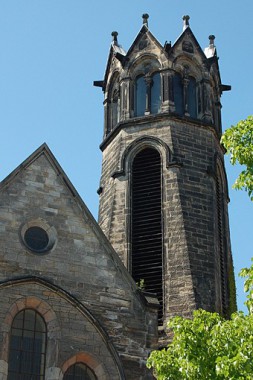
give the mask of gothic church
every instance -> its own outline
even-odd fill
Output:
[[[0,291],[1,297],[0,320],[0,380],[143,380],[154,379],[144,364],[150,351],[166,344],[166,320],[177,314],[190,317],[193,310],[199,308],[218,312],[227,317],[235,307],[234,284],[227,207],[228,200],[227,185],[223,156],[224,150],[220,144],[221,128],[221,93],[231,88],[221,82],[214,36],[209,36],[209,46],[203,51],[189,26],[189,16],[184,16],[183,32],[174,44],[161,45],[148,29],[148,15],[144,13],[142,28],[127,53],[119,44],[117,32],[112,33],[112,40],[104,80],[93,82],[104,91],[104,136],[100,147],[103,155],[102,172],[99,189],[100,204],[98,224],[94,219],[47,145],[43,144],[0,184]]]

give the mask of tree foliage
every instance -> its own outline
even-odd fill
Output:
[[[234,312],[228,321],[216,313],[212,313],[199,309],[194,312],[192,319],[186,319],[182,317],[174,317],[169,321],[168,326],[173,334],[173,339],[166,349],[152,352],[147,362],[148,368],[152,368],[155,376],[159,380],[253,380],[253,263],[250,268],[241,269],[240,275],[245,278],[244,290],[247,294],[246,305],[250,314],[246,315],[242,312]],[[242,120],[236,125],[225,131],[221,141],[231,156],[230,160],[233,165],[238,163],[246,168],[241,172],[234,185],[235,189],[245,189],[253,201],[253,116],[249,116],[246,120]]]
[[[200,309],[195,311],[192,319],[186,319],[182,317],[176,317],[172,318],[168,325],[173,332],[173,339],[166,349],[158,351],[153,351],[148,359],[147,366],[153,369],[155,375],[158,380],[232,380],[248,380],[253,379],[253,297],[253,263],[250,268],[246,268],[241,271],[241,276],[246,278],[244,290],[248,293],[246,304],[250,313],[246,315],[242,312],[236,312],[232,314],[231,319],[227,320],[223,318],[217,313],[211,313]]]
[[[225,131],[222,137],[221,141],[230,156],[230,160],[233,166],[237,163],[246,167],[240,174],[235,183],[233,187],[236,189],[245,189],[253,202],[253,116],[249,116],[248,118],[239,122],[234,126],[232,126]]]

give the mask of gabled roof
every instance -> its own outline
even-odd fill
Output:
[[[143,37],[144,34],[147,34],[152,41],[161,49],[163,49],[163,47],[160,43],[154,36],[150,31],[146,25],[144,24],[140,30],[131,46],[128,51],[126,55],[127,57],[130,55],[134,48],[140,41]]]
[[[172,53],[175,49],[184,39],[187,35],[190,35],[198,51],[202,57],[203,60],[206,60],[207,58],[204,53],[194,34],[189,26],[181,33],[181,34],[172,46],[171,49],[170,53]]]
[[[11,184],[18,179],[19,175],[43,155],[47,160],[59,179],[62,181],[62,185],[67,188],[70,195],[78,205],[86,221],[89,225],[100,243],[103,244],[104,249],[111,258],[124,279],[127,281],[132,288],[134,292],[137,290],[135,282],[125,267],[118,255],[114,250],[110,243],[107,239],[100,227],[92,215],[82,199],[51,151],[46,143],[43,143],[40,147],[25,160],[4,179],[0,184],[0,198],[2,192]],[[154,297],[152,302],[146,297],[142,295],[144,302],[152,307],[158,302]]]
[[[112,60],[113,56],[116,56],[123,64],[124,62],[124,58],[126,55],[126,53],[124,49],[118,43],[116,39],[111,43],[111,44],[108,57],[107,62],[105,73],[103,81],[103,89],[104,91],[105,87],[109,73]]]
[[[75,197],[79,197],[79,196],[76,190],[70,181],[60,165],[51,151],[46,143],[44,143],[36,150],[4,179],[0,184],[0,192],[13,181],[15,177],[19,175],[20,172],[24,170],[28,167],[42,155],[45,155],[46,157],[57,174],[57,175],[61,177],[73,196]]]
[[[116,253],[107,239],[96,221],[85,204],[75,188],[64,171],[51,151],[46,143],[43,143],[40,147],[25,160],[4,179],[0,184],[0,197],[2,191],[7,187],[25,170],[40,157],[44,155],[53,169],[56,173],[58,178],[62,180],[63,185],[67,188],[69,192],[71,197],[75,200],[85,216],[97,237],[104,245],[113,257],[114,262],[119,266],[131,282],[133,282],[132,278],[125,268],[119,257]]]
[[[99,83],[102,84],[104,90],[106,85],[109,73],[112,60],[113,56],[114,56],[122,63],[123,67],[126,60],[127,61],[133,50],[136,45],[140,43],[141,40],[145,34],[149,37],[151,41],[161,49],[164,50],[163,46],[160,43],[149,30],[145,23],[140,30],[131,46],[127,52],[118,44],[117,40],[114,40],[111,44],[111,45],[108,58],[103,82],[99,82],[93,83],[99,86]]]

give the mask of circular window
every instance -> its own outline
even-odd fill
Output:
[[[49,238],[47,232],[43,229],[41,227],[35,226],[27,229],[24,235],[24,240],[26,244],[30,249],[38,252],[42,252],[46,250],[49,242]]]
[[[36,219],[38,220],[33,220],[26,223],[22,226],[20,232],[20,236],[24,245],[32,252],[42,254],[47,253],[53,249],[56,245],[57,241],[57,234],[55,228],[51,226],[45,221],[41,219]]]

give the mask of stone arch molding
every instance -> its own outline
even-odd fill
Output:
[[[184,75],[185,68],[187,67],[189,75],[194,77],[197,82],[198,82],[203,78],[204,74],[203,69],[200,65],[196,58],[192,57],[187,57],[182,53],[176,57],[172,63],[172,67],[174,71],[181,74],[182,75]]]
[[[8,364],[9,342],[11,328],[13,320],[17,314],[21,311],[25,309],[32,309],[37,311],[41,315],[45,322],[47,330],[47,351],[46,360],[50,368],[57,361],[58,351],[58,341],[60,333],[60,326],[56,315],[51,306],[46,302],[37,297],[31,296],[18,298],[11,306],[8,311],[3,322],[3,346],[2,346],[0,362],[3,368],[2,373],[0,371],[0,380],[7,380],[8,370]]]
[[[47,329],[47,342],[46,369],[45,380],[61,380],[64,372],[68,366],[74,364],[77,360],[86,363],[93,370],[100,380],[109,380],[109,375],[101,363],[100,359],[95,357],[93,352],[89,354],[84,351],[80,357],[80,352],[73,356],[64,364],[62,368],[58,367],[59,343],[61,338],[61,328],[56,314],[51,306],[47,302],[36,296],[19,297],[9,308],[0,327],[3,335],[3,342],[0,354],[0,380],[7,380],[8,370],[9,341],[11,328],[13,320],[17,313],[25,309],[32,309],[37,311],[44,319]],[[88,322],[92,324],[107,348],[109,356],[115,372],[118,380],[125,380],[124,371],[116,349],[102,326],[99,322],[90,312],[87,308],[74,297],[67,292],[55,285],[41,278],[32,276],[8,281],[4,282],[0,284],[0,290],[7,288],[18,286],[21,294],[23,293],[20,289],[22,285],[41,285],[44,289],[57,294],[74,307]]]
[[[120,73],[118,69],[117,70],[115,69],[111,74],[107,84],[105,92],[106,92],[109,100],[112,98],[112,94],[113,88],[114,88],[116,84],[120,85]]]
[[[127,175],[127,173],[131,163],[136,155],[138,153],[145,148],[150,147],[156,149],[159,153],[163,162],[165,162],[167,169],[172,163],[172,154],[170,149],[167,144],[160,139],[155,137],[146,136],[141,137],[135,140],[127,147],[122,156],[118,170],[111,174],[113,178],[115,178]]]
[[[127,74],[131,76],[134,81],[138,75],[143,74],[150,74],[150,75],[157,71],[161,70],[161,64],[156,54],[150,53],[145,53],[147,54],[143,54],[135,59],[131,64],[129,67],[128,72]]]
[[[103,366],[95,356],[90,354],[91,353],[83,352],[79,352],[79,353],[73,356],[66,361],[63,365],[61,369],[61,373],[59,377],[59,380],[63,379],[64,375],[69,368],[76,363],[83,363],[87,365],[94,373],[99,380],[107,380],[108,376]]]

